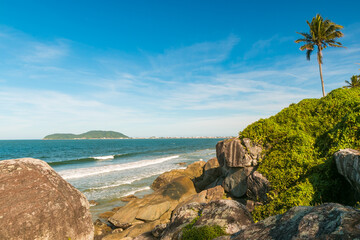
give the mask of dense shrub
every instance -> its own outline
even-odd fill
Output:
[[[353,205],[354,201],[350,186],[337,172],[333,157],[334,153],[340,149],[347,148],[360,148],[360,88],[337,89],[320,99],[306,99],[296,104],[292,104],[274,116],[267,119],[261,119],[245,128],[240,134],[240,138],[250,138],[264,146],[265,156],[257,170],[265,175],[271,183],[272,189],[269,193],[269,203],[255,208],[253,214],[256,221],[271,215],[283,213],[293,206],[304,205],[315,205],[324,202],[336,202]]]
[[[224,229],[217,225],[208,226],[194,227],[195,222],[196,223],[200,216],[199,216],[194,219],[193,219],[191,223],[185,226],[182,230],[183,231],[182,236],[182,240],[210,240],[220,236],[226,235]]]

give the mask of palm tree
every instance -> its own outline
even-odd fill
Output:
[[[310,33],[302,33],[296,32],[304,37],[295,41],[297,43],[304,42],[304,45],[300,47],[300,51],[306,50],[306,54],[307,60],[310,60],[310,56],[316,45],[317,47],[317,58],[319,66],[320,75],[322,87],[323,96],[325,96],[325,92],[322,71],[322,50],[329,46],[334,47],[342,47],[342,43],[335,41],[339,38],[343,36],[343,33],[339,30],[343,28],[343,26],[334,23],[327,19],[325,20],[318,14],[312,19],[311,24],[308,20],[307,23],[310,28]]]
[[[351,88],[360,87],[360,75],[354,75],[350,78],[350,82],[346,80],[345,83],[349,84],[348,85],[343,87],[346,88]]]

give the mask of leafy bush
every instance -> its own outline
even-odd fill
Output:
[[[224,230],[219,226],[218,225],[215,225],[211,226],[204,226],[198,227],[184,228],[183,231],[182,239],[185,240],[210,240],[220,236],[222,236],[226,234]]]
[[[354,204],[354,198],[349,184],[337,172],[333,157],[334,153],[340,149],[349,148],[360,149],[360,88],[337,89],[320,99],[306,99],[296,104],[292,104],[274,116],[267,119],[261,119],[247,127],[239,134],[240,138],[250,138],[264,146],[265,156],[258,169],[271,183],[272,189],[269,193],[269,202],[265,205],[256,207],[252,214],[256,221],[272,215],[283,213],[293,206],[304,205],[313,205],[325,202],[337,202],[347,204]]]
[[[199,216],[194,219],[187,225],[182,229],[182,240],[210,240],[220,236],[226,235],[224,229],[217,225],[208,226],[194,227],[194,225],[200,217],[201,216],[201,212],[199,212]]]

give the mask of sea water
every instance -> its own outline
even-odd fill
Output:
[[[110,211],[113,207],[124,205],[119,199],[124,196],[134,194],[140,197],[151,192],[150,185],[161,173],[174,169],[185,168],[178,163],[189,164],[196,161],[202,160],[206,161],[216,155],[215,144],[222,139],[118,139],[96,140],[0,140],[0,160],[28,157],[44,160],[67,181],[79,190],[84,193],[88,200],[94,200],[100,204],[91,208],[94,220],[100,212]]]

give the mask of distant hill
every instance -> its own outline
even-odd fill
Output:
[[[103,131],[98,130],[94,131],[91,131],[84,133],[76,135],[77,134],[64,133],[60,133],[48,135],[43,138],[45,140],[62,140],[81,139],[118,139],[129,138],[129,137],[121,133],[113,131]]]

